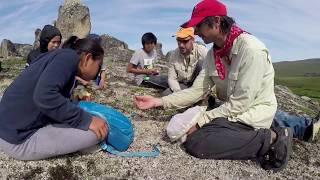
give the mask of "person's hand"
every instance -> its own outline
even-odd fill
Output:
[[[87,81],[78,76],[76,76],[76,80],[78,80],[83,86],[87,86],[90,85],[91,82],[89,81]]]
[[[84,86],[88,86],[91,85],[91,81],[87,81],[83,80],[82,82],[81,80],[81,84]]]
[[[106,88],[106,84],[104,80],[103,82],[102,79],[99,84],[98,89],[105,89]]]
[[[91,123],[89,127],[89,130],[93,131],[99,140],[104,140],[106,138],[108,131],[108,127],[103,119],[102,119],[98,117],[93,116],[92,119]]]
[[[162,106],[163,104],[162,105],[162,100],[158,98],[156,98],[152,96],[144,95],[146,96],[135,96],[134,98],[134,102],[136,106],[140,109],[144,110],[156,107]]]
[[[147,69],[147,73],[145,74],[151,75],[155,75],[159,74],[159,71],[156,69]]]
[[[188,136],[200,128],[199,127],[198,125],[195,125],[191,127],[187,133]]]

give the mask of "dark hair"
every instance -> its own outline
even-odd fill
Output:
[[[63,48],[69,48],[74,50],[80,55],[83,53],[91,53],[93,57],[93,59],[97,59],[96,58],[104,55],[104,50],[96,40],[89,38],[80,39],[76,36],[72,36],[67,40],[66,40],[62,47]]]
[[[221,16],[220,19],[221,17],[220,25],[221,31],[226,34],[230,31],[231,27],[235,22],[234,19],[228,16]],[[203,24],[205,24],[209,26],[211,28],[213,28],[214,22],[215,24],[214,18],[216,17],[212,16],[208,16],[210,17],[206,17],[203,21],[196,26],[199,27]]]
[[[86,36],[88,37],[86,38],[94,40],[100,44],[101,46],[102,42],[102,38],[97,34],[90,34]]]
[[[147,33],[145,33],[142,37],[141,39],[142,43],[143,46],[148,43],[152,43],[157,44],[157,38],[153,33],[149,32]]]

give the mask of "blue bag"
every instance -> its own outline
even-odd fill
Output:
[[[93,115],[101,118],[105,120],[108,126],[108,135],[105,141],[101,142],[100,145],[103,150],[116,155],[126,157],[155,157],[159,155],[159,150],[153,145],[153,151],[149,152],[122,152],[127,150],[133,141],[134,136],[134,132],[133,127],[129,119],[121,113],[109,106],[105,106],[100,104],[84,101],[80,101],[79,107]]]

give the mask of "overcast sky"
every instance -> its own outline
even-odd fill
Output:
[[[274,62],[286,60],[297,60],[311,58],[320,58],[320,15],[319,11],[320,5],[320,0],[243,0],[239,1],[231,0],[222,0],[227,6],[229,16],[234,17],[239,26],[262,40],[270,50]],[[92,32],[99,34],[108,34],[128,43],[130,49],[137,49],[141,47],[140,39],[143,33],[151,31],[155,34],[163,45],[164,52],[176,48],[176,44],[175,39],[171,37],[175,32],[180,24],[189,19],[194,5],[200,1],[196,0],[82,0],[83,4],[88,6],[91,14]],[[34,37],[34,30],[52,22],[57,19],[59,6],[63,4],[63,0],[0,0],[0,40],[5,38],[11,40],[16,43],[27,43],[32,44]]]

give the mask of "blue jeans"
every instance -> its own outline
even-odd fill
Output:
[[[310,135],[310,130],[312,133],[312,129],[310,129],[310,127],[312,128],[312,119],[307,117],[292,115],[289,114],[289,113],[279,110],[277,110],[274,120],[272,124],[272,127],[288,127],[293,129],[293,137],[302,140],[308,140]]]

